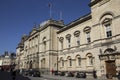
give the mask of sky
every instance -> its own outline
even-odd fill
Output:
[[[52,19],[56,20],[60,20],[60,12],[62,15],[61,19],[63,20],[65,24],[67,24],[85,15],[86,14],[90,13],[90,7],[88,5],[90,2],[90,0],[0,0],[0,54],[2,54],[6,51],[11,52],[16,52],[16,48],[21,39],[21,37],[25,34],[27,34],[28,35],[30,31],[31,31],[34,26],[34,24],[38,25],[43,22],[49,19],[50,19],[50,7],[47,5],[51,4],[51,15]]]

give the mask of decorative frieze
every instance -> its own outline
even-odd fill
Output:
[[[78,30],[74,32],[74,36],[77,37],[79,37],[80,33],[80,31]]]
[[[87,32],[86,33],[91,31],[91,27],[87,26],[83,29],[83,32]]]

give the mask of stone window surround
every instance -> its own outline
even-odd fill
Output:
[[[92,54],[90,53],[89,52],[86,56],[87,64],[87,66],[93,66],[94,62],[94,60],[93,62],[94,58]]]
[[[76,58],[76,66],[81,66],[81,59],[80,55],[77,55]],[[79,61],[80,61],[80,62],[79,63]]]

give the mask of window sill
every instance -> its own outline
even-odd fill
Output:
[[[67,67],[70,68],[72,68],[72,66]]]
[[[63,68],[65,67],[61,67],[59,68]]]
[[[76,66],[76,68],[81,68],[81,66]]]
[[[87,67],[93,67],[93,65],[87,65]]]
[[[106,40],[112,40],[112,35],[111,37],[107,37]]]

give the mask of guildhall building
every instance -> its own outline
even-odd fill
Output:
[[[16,49],[16,68],[19,69],[38,69],[42,72],[45,73],[49,73],[52,71],[76,72],[78,71],[82,72],[86,72],[88,76],[89,74],[90,76],[93,71],[96,71],[97,76],[101,76],[111,73],[109,74],[116,75],[120,69],[120,19],[120,0],[91,0],[90,4],[89,5],[91,9],[91,11],[89,14],[85,14],[85,15],[66,25],[64,23],[62,20],[56,20],[50,19],[39,24],[41,25],[37,26],[35,25],[28,35],[23,35]]]

